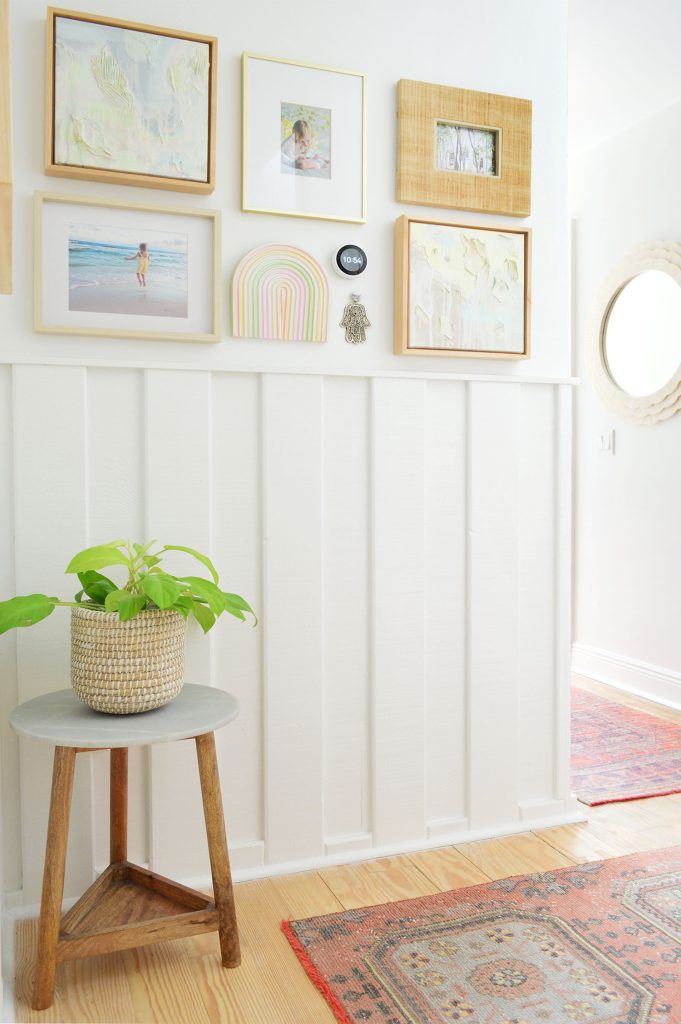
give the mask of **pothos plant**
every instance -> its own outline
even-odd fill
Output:
[[[243,621],[249,613],[255,626],[257,619],[250,605],[239,595],[223,591],[219,585],[219,575],[210,559],[192,548],[179,545],[166,545],[154,551],[155,540],[143,545],[122,540],[116,540],[109,543],[88,548],[75,555],[65,570],[66,574],[76,574],[81,587],[71,602],[42,594],[19,596],[0,603],[0,634],[14,628],[31,626],[49,616],[56,607],[76,607],[117,614],[121,621],[131,620],[147,609],[174,610],[186,620],[191,614],[206,634],[224,611]],[[180,552],[190,555],[207,569],[211,578],[172,575],[161,566],[166,552]],[[114,566],[124,567],[128,579],[120,586],[99,570]]]

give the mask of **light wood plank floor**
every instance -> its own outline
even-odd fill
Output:
[[[239,885],[236,892],[243,957],[242,967],[231,972],[220,969],[215,934],[64,964],[59,968],[57,998],[51,1010],[35,1012],[28,1006],[36,936],[36,922],[22,922],[17,929],[16,1021],[24,1021],[195,1024],[333,1024],[334,1017],[301,968],[279,928],[281,920],[326,913],[438,892],[517,874],[681,844],[681,794],[588,809],[589,822],[499,839],[467,843],[459,846]],[[681,725],[681,714],[616,692],[604,686],[578,679],[578,685]]]

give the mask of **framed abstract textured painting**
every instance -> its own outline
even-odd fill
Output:
[[[523,217],[529,216],[531,207],[532,102],[524,99],[402,79],[398,84],[398,143],[397,200],[405,203],[461,209]]]
[[[50,175],[198,193],[211,193],[215,186],[215,129],[217,45],[216,38],[55,8],[47,8],[45,172]]]
[[[395,328],[395,353],[403,355],[426,355],[510,359],[529,358],[530,314],[530,230],[502,227],[458,225],[403,216],[396,223]]]

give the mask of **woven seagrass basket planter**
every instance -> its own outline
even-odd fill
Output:
[[[71,680],[78,699],[95,710],[112,714],[127,714],[148,711],[162,706],[177,696],[183,685],[186,621],[175,611],[150,609],[142,611],[136,618],[122,622],[116,614],[74,607],[71,620]]]

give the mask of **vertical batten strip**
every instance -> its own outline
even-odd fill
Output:
[[[425,468],[425,614],[426,758],[426,814],[429,836],[448,834],[465,826],[465,678],[466,488],[466,396],[464,384],[447,381],[427,381],[426,385]]]
[[[465,524],[465,556],[464,617],[464,702],[463,714],[465,723],[463,757],[465,784],[465,793],[464,816],[467,822],[471,822],[474,791],[471,767],[471,739],[473,723],[471,635],[472,577],[472,562],[473,558],[472,543],[472,524],[473,520],[472,503],[473,434],[472,419],[472,383],[465,382],[465,473],[464,480]]]
[[[553,726],[555,711],[555,690],[545,682],[551,679],[554,671],[556,583],[554,569],[555,527],[554,463],[555,453],[555,389],[544,385],[533,386],[519,385],[521,391],[518,472],[519,501],[518,544],[519,573],[518,586],[518,608],[519,790],[520,811],[528,817],[553,800]]]
[[[518,444],[520,385],[479,382],[472,385],[471,430],[471,528],[470,681],[471,713],[470,721],[471,827],[482,828],[513,820],[518,808],[518,639]]]
[[[244,624],[225,614],[213,632],[215,685],[234,694],[240,704],[239,717],[226,729],[217,732],[216,740],[223,777],[222,789],[230,841],[234,846],[263,843],[262,777],[262,634],[265,627],[262,605],[261,508],[261,399],[260,380],[258,375],[215,373],[213,377],[212,427],[213,445],[212,473],[213,483],[213,560],[222,574],[220,583],[224,590],[241,594],[248,600],[262,622],[255,630],[249,620]]]
[[[366,801],[368,785],[367,758],[367,713],[369,641],[368,632],[368,577],[369,527],[367,453],[367,380],[354,378],[326,377],[324,387],[324,715],[324,836],[328,853],[369,844]]]
[[[74,553],[85,546],[88,536],[86,374],[83,367],[19,366],[14,367],[14,464],[16,588],[19,594],[42,592],[68,595],[74,579],[64,575],[65,567]],[[47,745],[24,739],[20,743],[23,878],[25,903],[37,902],[40,894],[53,752]],[[69,614],[59,609],[48,619],[29,630],[17,633],[18,700],[23,701],[70,685]],[[65,896],[80,894],[94,878],[89,768],[82,764],[77,767],[72,814],[78,822],[80,842],[74,845],[67,866]]]
[[[266,811],[267,861],[289,861],[323,854],[323,596],[322,573],[323,531],[323,379],[318,376],[264,376],[264,472],[267,480],[264,501],[264,532],[267,548],[265,568],[266,648],[265,671],[266,701]]]
[[[147,489],[147,525],[150,537],[169,544],[184,544],[207,553],[211,545],[211,375],[203,370],[180,373],[164,370],[146,370]],[[170,743],[153,745],[150,752],[150,857],[153,870],[173,877],[194,878],[208,873],[208,860],[195,755],[189,744]],[[188,626],[185,681],[209,685],[212,675],[211,643],[193,621]],[[202,575],[186,554],[172,553],[163,564],[183,575]]]
[[[425,381],[419,380],[374,379],[373,384],[374,406],[373,457],[374,481],[374,656],[374,842],[378,845],[425,837],[424,552],[424,461]]]
[[[271,807],[268,781],[270,776],[269,746],[268,742],[270,727],[269,706],[269,654],[267,621],[268,623],[268,555],[267,514],[269,495],[267,470],[268,462],[266,445],[269,432],[268,428],[265,375],[259,374],[259,413],[260,435],[259,457],[260,477],[261,566],[260,589],[261,598],[260,615],[260,640],[262,716],[260,726],[260,740],[262,755],[261,797],[262,809],[261,829],[264,841],[264,860],[269,861]]]
[[[554,675],[555,697],[554,744],[554,796],[568,810],[576,806],[575,799],[571,794],[570,753],[571,680],[570,675],[571,651],[572,551],[572,494],[573,472],[572,449],[573,440],[572,425],[574,398],[572,387],[559,386],[553,389],[555,410],[554,427],[554,486],[555,544],[553,566],[555,585],[555,654]]]
[[[90,543],[97,544],[120,538],[144,542],[145,538],[144,482],[145,467],[142,440],[144,436],[144,397],[142,372],[133,369],[90,368],[87,373],[88,401],[88,462],[90,521]],[[131,749],[129,755],[129,848],[131,860],[142,863],[148,861],[147,780],[147,750],[141,747]],[[102,752],[89,755],[94,776],[93,795],[95,814],[95,861],[99,868],[108,863],[109,849],[108,795],[109,791],[109,754]],[[102,429],[103,414],[116,409],[116,430]]]

